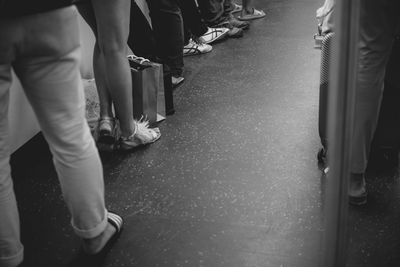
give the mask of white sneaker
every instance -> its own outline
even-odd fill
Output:
[[[210,52],[212,50],[212,46],[201,42],[200,40],[195,41],[192,39],[190,39],[188,44],[183,48],[183,55],[186,56],[202,54]]]
[[[226,36],[229,31],[229,29],[227,28],[212,28],[208,27],[208,29],[206,33],[200,37],[204,42],[204,43],[209,44],[216,41],[221,39]]]

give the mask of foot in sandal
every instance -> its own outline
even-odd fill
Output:
[[[107,253],[118,238],[122,230],[123,224],[123,219],[119,215],[109,212],[107,217],[108,223],[106,229],[98,236],[94,238],[88,239],[83,239],[83,251],[89,256],[94,256]]]
[[[251,8],[253,9],[249,12],[244,9],[243,8],[242,12],[240,16],[238,16],[238,19],[242,21],[246,21],[253,20],[265,17],[266,15],[264,11],[255,9],[256,8]]]
[[[121,233],[123,225],[123,219],[119,215],[109,212],[108,211],[107,219],[108,223],[106,229],[98,236],[93,238],[87,239],[82,239],[82,248],[77,257],[72,260],[68,265],[72,267],[80,267],[103,266],[106,256],[118,239]]]
[[[161,134],[159,128],[149,128],[149,122],[144,120],[140,120],[135,122],[136,125],[134,133],[130,136],[129,137],[125,137],[121,136],[119,140],[119,146],[120,150],[125,151],[129,151],[142,146],[153,143],[158,140],[161,136]]]
[[[117,124],[115,119],[111,117],[101,117],[98,122],[98,124],[96,134],[96,144],[100,152],[101,151],[113,151],[117,136]]]
[[[233,4],[233,11],[232,9],[231,13],[236,13],[242,11],[243,7],[244,6],[234,3]]]

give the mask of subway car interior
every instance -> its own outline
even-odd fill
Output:
[[[133,90],[160,87],[165,89],[154,93],[165,102],[160,115],[148,125],[144,123],[151,115],[143,111],[136,122],[136,132],[144,129],[154,135],[151,142],[123,137],[123,121],[112,126],[121,126],[119,144],[105,152],[98,146],[104,179],[104,201],[107,210],[123,218],[123,225],[98,254],[86,255],[81,237],[72,226],[77,215],[72,212],[69,198],[78,199],[76,192],[66,192],[46,134],[42,134],[43,120],[37,115],[38,121],[23,92],[16,65],[9,110],[12,181],[19,211],[20,241],[24,245],[22,267],[104,267],[203,266],[205,267],[229,267],[400,266],[400,185],[398,152],[400,147],[400,5],[397,0],[119,0],[114,3],[131,2],[129,44],[128,54],[140,57],[131,57],[132,77],[155,67],[152,62],[159,62],[148,53],[145,28],[134,23],[140,20],[150,32],[157,28],[164,13],[151,10],[161,2],[177,4],[182,28],[176,28],[164,36],[161,43],[158,39],[154,49],[166,50],[171,42],[164,41],[179,30],[186,39],[187,27],[192,27],[182,13],[190,1],[218,39],[210,45],[195,39],[195,28],[189,41],[184,40],[182,70],[176,77],[167,60],[156,65],[161,69],[131,81]],[[70,33],[80,39],[80,70],[86,100],[86,118],[95,140],[101,137],[99,114],[102,100],[96,93],[102,78],[93,66],[105,46],[99,41],[102,38],[102,23],[97,16],[96,1],[101,4],[103,0],[77,1],[76,6],[67,7],[77,14],[79,33]],[[203,9],[227,8],[227,2],[234,10],[227,11],[234,22],[216,22]],[[7,225],[0,223],[0,260],[7,255],[7,245],[2,244]],[[90,15],[80,2],[92,3],[97,25],[90,25]],[[0,10],[0,50],[3,44],[4,28],[11,19],[2,19]],[[136,101],[148,93],[133,94],[133,113],[137,112]],[[132,150],[120,149],[136,143],[141,145]],[[119,107],[114,104],[114,112],[123,120]],[[117,67],[105,66],[106,71],[116,72]],[[0,204],[3,221],[7,216]],[[107,73],[107,85],[113,78]],[[246,4],[253,5],[246,14]],[[160,110],[159,98],[154,108]],[[108,65],[106,54],[101,54]]]

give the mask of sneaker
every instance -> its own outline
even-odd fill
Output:
[[[230,28],[228,32],[228,36],[231,38],[239,38],[243,37],[243,30],[239,28],[235,27],[231,27],[233,28]]]
[[[110,117],[101,117],[98,122],[97,131],[97,135],[96,142],[97,146],[100,151],[113,151],[117,136],[117,124],[115,119]]]
[[[201,40],[198,40],[190,39],[188,44],[184,46],[183,51],[183,55],[186,56],[197,55],[207,53],[211,51],[212,50],[212,46],[205,43],[202,43]]]
[[[171,76],[171,79],[172,87],[175,88],[180,85],[184,82],[184,77],[180,76]]]
[[[317,154],[318,166],[320,166],[321,169],[325,169],[327,166],[327,149],[324,147],[322,147],[318,152]]]
[[[231,16],[228,20],[229,23],[234,27],[240,28],[241,29],[246,30],[250,27],[250,23],[247,21],[241,21],[237,19],[233,16]]]
[[[228,34],[229,30],[228,28],[212,28],[208,27],[208,29],[206,33],[200,37],[198,38],[201,39],[205,44],[209,44],[214,42],[223,38]]]
[[[136,126],[135,131],[131,136],[127,137],[125,137],[121,136],[119,140],[119,146],[120,150],[125,151],[130,151],[136,148],[144,146],[148,144],[154,143],[156,141],[161,137],[161,134],[159,128],[149,128],[149,122],[141,119],[142,120],[136,121],[135,120]]]

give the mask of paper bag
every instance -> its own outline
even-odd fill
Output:
[[[132,80],[133,114],[134,118],[138,120],[144,117],[151,124],[164,120],[166,115],[165,106],[164,80],[163,77],[163,68],[161,64],[156,63],[149,61],[149,60],[134,56],[130,56],[128,57],[131,68]]]

